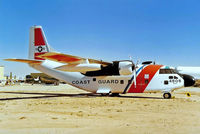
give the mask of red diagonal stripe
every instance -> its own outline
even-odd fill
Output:
[[[136,80],[136,84],[137,82],[136,89],[134,84],[134,82],[129,89],[128,93],[143,93],[146,88],[151,81],[154,76],[158,70],[163,66],[161,65],[147,65],[149,66],[145,67],[137,77]],[[146,83],[145,84],[145,80],[144,76],[145,74],[149,74],[149,78],[148,81],[150,82]]]

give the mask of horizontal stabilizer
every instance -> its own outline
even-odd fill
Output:
[[[38,64],[42,63],[42,61],[36,60],[22,59],[3,59],[6,61],[10,61],[19,62],[31,64]]]
[[[99,89],[95,92],[100,94],[104,93],[110,93],[111,92],[110,89],[102,88]]]
[[[78,64],[85,63],[88,59],[89,63],[95,63],[103,65],[106,65],[104,66],[111,64],[111,63],[98,60],[90,59],[82,58],[77,56],[73,56],[71,55],[65,54],[54,52],[48,52],[50,53],[46,53],[38,56],[36,57],[42,58],[48,60],[50,60],[63,63],[74,64]]]

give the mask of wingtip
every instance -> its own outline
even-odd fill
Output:
[[[2,59],[5,61],[12,61],[17,59]]]

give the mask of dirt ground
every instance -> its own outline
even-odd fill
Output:
[[[176,98],[172,99],[162,99],[162,93],[129,94],[121,95],[121,97],[103,97],[98,95],[94,95],[72,87],[68,85],[53,86],[35,85],[34,86],[28,85],[24,85],[22,86],[14,86],[0,87],[0,133],[5,134],[9,133],[16,134],[33,134],[37,133],[48,134],[64,134],[62,133],[74,134],[78,133],[85,134],[96,134],[111,133],[124,134],[128,133],[151,134],[195,134],[200,133],[200,88],[185,88],[177,91],[173,94]],[[191,97],[187,97],[185,93],[189,91],[191,93]]]

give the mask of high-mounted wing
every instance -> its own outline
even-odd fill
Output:
[[[79,64],[84,63],[88,60],[90,62],[88,63],[93,63],[100,64],[104,66],[106,66],[113,63],[101,61],[100,60],[88,59],[80,57],[76,56],[72,56],[72,55],[65,54],[54,52],[48,52],[50,53],[46,53],[38,56],[37,57],[45,59],[54,61],[63,63],[74,64]]]

